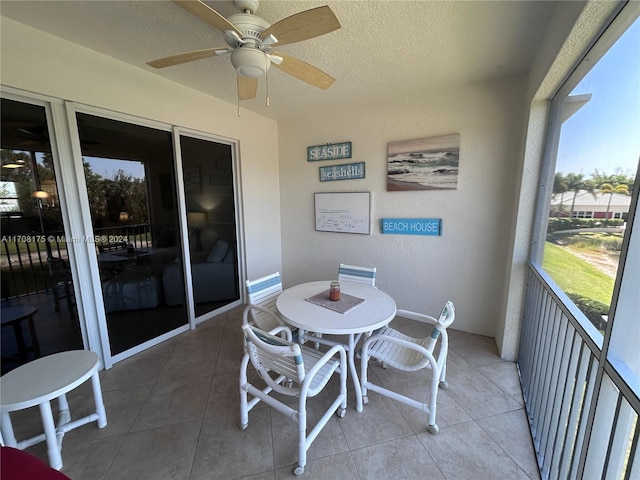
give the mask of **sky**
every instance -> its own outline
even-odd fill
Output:
[[[84,160],[89,163],[93,172],[104,177],[111,179],[120,170],[136,178],[140,178],[141,179],[145,177],[144,164],[138,161],[133,161],[92,157],[83,157]]]
[[[634,23],[572,91],[570,95],[592,94],[591,100],[563,124],[561,134],[556,167],[556,171],[564,173],[582,173],[587,178],[597,169],[599,173],[611,174],[618,173],[618,168],[623,174],[636,175],[640,154],[640,18]]]

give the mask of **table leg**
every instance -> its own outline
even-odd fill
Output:
[[[21,360],[25,363],[29,361],[27,348],[22,330],[22,321],[18,321],[13,323],[13,327],[17,345],[19,351],[18,353]]]
[[[54,422],[51,406],[49,401],[45,401],[39,405],[45,436],[50,467],[60,471],[63,465],[60,446],[58,444],[56,428]]]
[[[57,400],[58,401],[59,411],[58,418],[58,422],[57,426],[59,427],[64,424],[69,423],[71,420],[70,410],[66,396],[66,394],[62,394]]]
[[[31,341],[31,346],[34,353],[34,358],[41,358],[41,353],[39,343],[34,323],[33,315],[30,315],[27,320],[30,333]]]
[[[2,436],[6,446],[17,447],[17,440],[16,440],[11,421],[9,412],[2,411],[0,420]]]
[[[104,428],[107,424],[107,419],[101,389],[100,381],[99,377],[99,373],[100,372],[96,371],[91,378],[96,411],[98,418],[97,424],[99,428]]]
[[[353,334],[349,334],[349,341],[347,354],[350,371],[353,379],[356,401],[356,409],[359,413],[363,411],[363,405],[362,392],[356,367],[355,362],[355,352],[356,348],[355,335]]]

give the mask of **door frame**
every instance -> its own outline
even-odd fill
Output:
[[[189,317],[193,319],[192,330],[197,325],[218,315],[237,307],[243,303],[243,288],[246,268],[245,259],[244,225],[240,173],[240,169],[238,141],[230,138],[203,132],[179,126],[173,126],[174,157],[176,176],[176,191],[179,197],[178,201],[180,216],[180,229],[184,262],[183,269],[186,291],[190,293],[187,300]],[[180,136],[186,136],[230,146],[231,150],[234,197],[234,210],[235,230],[237,242],[236,269],[238,273],[238,285],[239,299],[215,310],[196,317],[194,304],[191,273],[190,269],[191,263],[189,248],[189,232],[187,224],[187,211],[185,199],[182,154],[180,146]]]
[[[77,182],[76,186],[79,191],[81,216],[83,220],[83,238],[91,239],[94,234],[92,225],[88,195],[82,160],[82,153],[76,117],[77,113],[87,114],[103,118],[155,129],[171,134],[172,126],[168,124],[88,105],[75,102],[65,102],[67,122],[71,141],[73,165]],[[91,279],[91,290],[90,294],[95,300],[95,318],[97,322],[97,333],[103,355],[103,363],[106,369],[111,368],[114,364],[139,353],[182,333],[194,328],[194,321],[192,313],[187,307],[187,323],[179,327],[115,355],[111,351],[105,306],[103,297],[102,288],[94,242],[83,242],[83,246],[86,251],[87,262],[83,265],[84,269],[88,268]],[[185,290],[188,305],[191,291]],[[178,216],[182,219],[182,212],[178,203]]]
[[[68,134],[64,101],[56,98],[25,91],[11,87],[2,86],[0,97],[27,104],[41,106],[45,111],[51,154],[56,174],[56,183],[65,235],[68,239],[80,239],[84,238],[81,212],[77,184],[74,180],[75,173],[72,158],[70,138]],[[95,302],[93,297],[82,293],[92,281],[89,274],[81,266],[86,260],[82,241],[67,241],[69,267],[74,283],[76,305],[83,346],[97,353],[104,359],[104,353],[97,332],[96,323],[89,321],[91,313],[95,311]]]

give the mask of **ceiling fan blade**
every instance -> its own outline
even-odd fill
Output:
[[[220,31],[231,30],[235,32],[242,37],[242,33],[232,24],[228,20],[213,9],[199,0],[183,1],[185,0],[173,0],[173,3],[181,7]]]
[[[336,16],[328,6],[323,6],[304,11],[285,18],[272,25],[261,34],[264,39],[270,34],[274,35],[278,41],[276,45],[285,45],[305,40],[329,33],[342,27],[341,26]]]
[[[326,90],[334,83],[335,79],[319,69],[295,57],[278,52],[274,52],[272,53],[283,59],[282,63],[278,64],[274,63],[277,68],[311,85],[321,89]]]
[[[189,62],[199,60],[217,55],[219,51],[226,51],[229,49],[225,47],[226,48],[210,48],[192,51],[161,58],[147,63],[149,66],[156,68],[162,68]]]
[[[241,100],[247,100],[252,99],[256,97],[257,90],[258,80],[254,78],[249,78],[241,75],[237,75],[238,98]]]

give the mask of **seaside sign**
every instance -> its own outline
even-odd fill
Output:
[[[357,163],[339,165],[319,167],[320,182],[341,180],[358,179],[365,178],[365,162],[359,162]]]
[[[440,236],[442,235],[442,219],[436,219],[402,218],[382,218],[380,221],[382,234],[402,234],[407,235]]]
[[[307,158],[308,162],[315,161],[332,160],[337,159],[352,158],[352,142],[343,142],[345,143],[330,144],[315,146],[311,146],[307,147]]]

